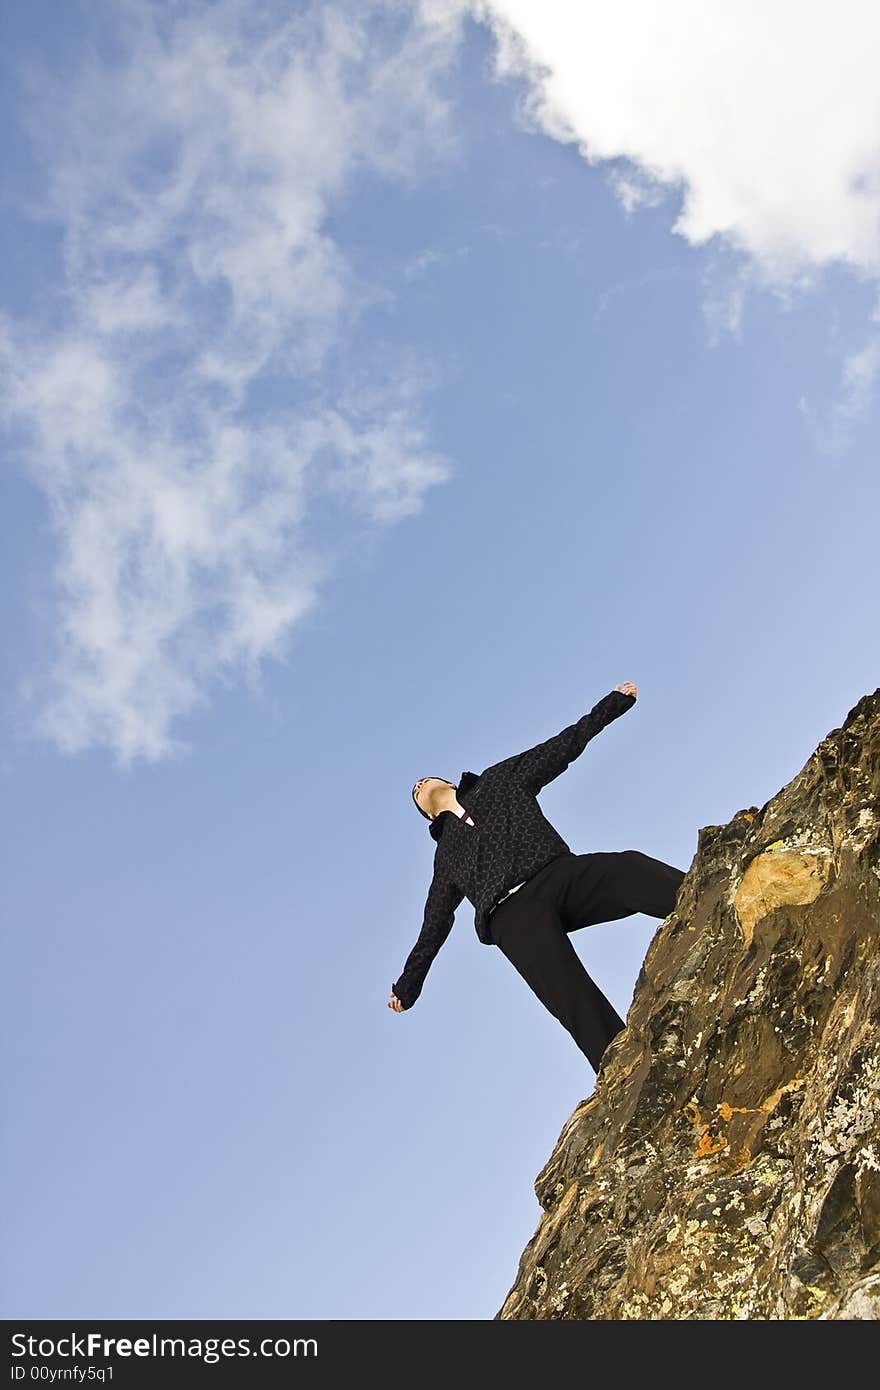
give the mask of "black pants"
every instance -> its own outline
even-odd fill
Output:
[[[492,939],[551,1013],[565,1026],[597,1072],[605,1047],[626,1025],[587,972],[567,935],[575,929],[641,912],[663,919],[673,911],[684,872],[636,850],[579,854],[565,853],[552,860],[490,913],[489,922]]]

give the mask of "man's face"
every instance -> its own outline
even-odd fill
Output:
[[[446,786],[455,786],[441,778],[428,777],[419,780],[413,787],[413,796],[419,808],[431,817],[432,813],[429,803],[430,798],[434,790]]]

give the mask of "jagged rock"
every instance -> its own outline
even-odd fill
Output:
[[[626,1027],[607,1050],[593,1094],[573,1111],[534,1187],[543,1213],[497,1319],[871,1319],[880,1315],[880,689],[862,699],[822,742],[798,775],[762,807],[740,810],[727,825],[703,827],[674,911],[656,930],[636,985]]]

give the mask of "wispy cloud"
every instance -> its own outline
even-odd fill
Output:
[[[669,189],[659,181],[646,175],[644,171],[629,165],[617,165],[608,173],[607,180],[608,184],[623,207],[627,218],[631,218],[639,208],[659,206],[669,194]]]
[[[830,408],[817,411],[805,394],[799,399],[798,407],[811,432],[814,443],[822,450],[829,453],[839,452],[850,444],[855,430],[873,402],[880,379],[880,334],[874,333],[861,348],[848,354],[844,359],[836,396]]]
[[[875,335],[862,349],[848,356],[845,361],[843,372],[842,395],[838,410],[843,419],[849,424],[858,419],[864,414],[872,398],[874,386],[880,376],[880,335]]]
[[[432,270],[463,260],[470,254],[470,246],[460,245],[452,248],[439,248],[427,247],[410,258],[403,267],[404,280],[410,281],[421,279]]]
[[[67,752],[106,746],[122,764],[161,758],[186,745],[171,732],[176,720],[206,701],[215,681],[257,676],[263,659],[283,656],[298,619],[314,604],[335,557],[310,542],[310,509],[318,496],[376,525],[392,524],[418,511],[428,490],[451,477],[451,465],[431,448],[420,418],[421,380],[405,368],[354,397],[322,391],[322,375],[334,348],[385,292],[360,282],[327,223],[356,174],[365,169],[389,179],[415,180],[430,159],[447,159],[455,144],[445,100],[436,83],[457,37],[454,18],[381,1],[298,8],[233,0],[162,7],[123,0],[102,12],[113,31],[88,44],[71,76],[32,70],[23,76],[21,110],[46,176],[46,200],[28,211],[63,228],[63,267],[59,282],[27,319],[0,319],[3,416],[30,476],[45,494],[58,543],[56,637],[49,670],[27,677],[20,689],[31,728]]]

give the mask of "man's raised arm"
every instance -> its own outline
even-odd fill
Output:
[[[435,862],[435,871],[427,896],[422,927],[419,936],[406,961],[402,974],[392,986],[393,993],[406,1010],[416,1002],[433,959],[446,940],[453,925],[455,911],[465,895],[455,882],[439,871]]]
[[[628,682],[623,682],[628,690],[614,689],[601,699],[589,712],[554,736],[528,750],[505,761],[515,771],[526,788],[534,794],[562,773],[584,749],[589,741],[608,724],[630,708],[636,699],[635,688]]]

